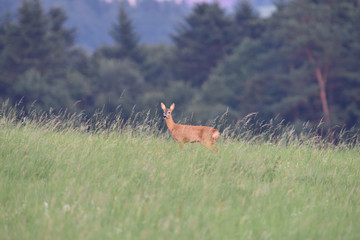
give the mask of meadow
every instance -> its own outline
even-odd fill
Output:
[[[237,138],[230,128],[224,128],[218,144],[220,151],[216,154],[197,144],[187,144],[183,150],[172,140],[167,131],[158,130],[164,123],[158,118],[148,119],[140,124],[133,123],[125,124],[118,119],[109,125],[98,119],[84,124],[74,116],[56,117],[41,115],[22,119],[12,111],[4,110],[0,111],[0,239],[355,239],[360,239],[360,144],[324,144],[321,140],[309,136],[295,137],[290,130],[282,134],[277,141],[268,140],[260,136],[248,138],[244,134]]]

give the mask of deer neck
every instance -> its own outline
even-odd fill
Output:
[[[170,117],[165,120],[168,128],[170,131],[171,132],[173,131],[176,125],[174,121],[173,120],[172,116],[170,114]]]

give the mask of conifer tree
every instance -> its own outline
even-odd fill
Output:
[[[53,78],[64,78],[66,74],[69,69],[71,64],[70,57],[74,49],[74,42],[75,28],[69,29],[65,28],[64,25],[67,19],[65,12],[60,8],[51,8],[48,13],[47,16],[49,20],[49,33],[48,40],[51,46],[50,62],[52,67],[53,72],[51,74]]]
[[[277,11],[267,22],[265,33],[257,40],[249,40],[242,42],[232,55],[226,58],[213,72],[208,83],[204,85],[202,95],[207,102],[218,103],[228,106],[238,114],[246,114],[250,112],[258,112],[265,117],[272,117],[279,115],[289,121],[301,120],[318,122],[322,119],[328,125],[341,122],[351,126],[355,124],[360,115],[359,109],[360,103],[359,92],[360,90],[359,35],[357,20],[360,6],[354,2],[350,2],[303,0],[297,0],[281,4]]]
[[[303,76],[297,81],[307,81],[311,84],[315,84],[318,88],[317,99],[314,104],[319,106],[318,111],[322,112],[322,116],[318,116],[318,119],[322,117],[327,124],[330,125],[334,117],[331,110],[333,103],[329,102],[330,85],[336,81],[336,77],[340,72],[343,67],[341,63],[342,55],[349,50],[343,47],[346,46],[346,32],[343,31],[352,23],[349,13],[351,6],[346,3],[332,0],[328,1],[302,0],[289,2],[282,11],[279,11],[274,23],[273,39],[286,39],[285,44],[278,50],[283,54],[283,58],[287,63],[289,69],[293,69]],[[271,39],[271,34],[267,36]]]
[[[56,108],[68,107],[73,100],[71,97],[73,90],[71,86],[74,82],[67,81],[68,74],[70,69],[70,57],[73,45],[74,37],[74,29],[67,29],[63,26],[66,19],[66,14],[59,9],[52,9],[47,13],[44,12],[39,0],[25,0],[19,8],[16,21],[4,25],[4,48],[0,49],[0,76],[8,80],[8,84],[5,95],[15,102],[22,99],[25,106],[30,104],[36,100],[38,106],[44,110],[50,107]]]
[[[14,33],[16,36],[16,27],[12,22],[10,13],[8,13],[3,16],[1,16],[0,21],[0,97],[5,96],[9,87],[14,80],[17,74],[17,70],[15,66],[14,67],[14,62],[16,62],[17,58],[12,51],[12,45],[10,44],[14,39]]]
[[[35,68],[42,73],[47,72],[48,62],[51,50],[50,42],[48,40],[48,22],[45,16],[41,5],[39,0],[25,0],[21,6],[18,11],[18,32],[19,36],[16,40],[15,47],[19,57],[19,64],[21,64],[21,72],[23,72],[30,68]]]
[[[115,46],[113,50],[112,48],[113,53],[110,53],[113,57],[118,58],[128,58],[137,63],[143,63],[143,57],[141,52],[138,46],[139,44],[139,36],[135,33],[132,21],[128,16],[125,7],[122,3],[119,8],[117,22],[113,24],[113,26],[110,33],[113,38],[115,42]]]
[[[238,45],[246,38],[256,39],[259,38],[265,29],[263,21],[259,16],[254,8],[249,1],[239,1],[235,8],[234,21],[233,33],[234,31],[234,44],[235,48]]]
[[[174,42],[176,47],[174,64],[178,78],[191,83],[192,86],[199,87],[207,80],[211,71],[224,56],[230,52],[232,39],[231,28],[231,20],[226,14],[224,10],[216,3],[211,4],[201,3],[195,6],[191,14],[185,18],[185,23],[179,26],[175,35],[172,36]]]

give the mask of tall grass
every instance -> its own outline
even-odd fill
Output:
[[[345,131],[336,143],[320,137],[318,129],[306,129],[301,133],[295,127],[275,121],[271,123],[258,123],[250,116],[234,124],[227,123],[225,115],[208,123],[221,129],[222,137],[219,142],[220,151],[216,154],[197,144],[188,144],[183,151],[172,140],[158,114],[149,112],[135,113],[125,122],[120,114],[104,116],[100,112],[87,119],[83,114],[57,113],[24,113],[20,108],[3,105],[0,111],[0,239],[360,239],[360,149],[357,134],[351,136]]]

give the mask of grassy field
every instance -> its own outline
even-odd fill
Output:
[[[0,239],[355,239],[360,239],[360,147],[334,146],[321,147],[311,141],[294,142],[285,144],[224,138],[219,140],[219,153],[214,153],[198,144],[187,144],[184,151],[166,134],[142,133],[136,130],[87,132],[71,127],[61,129],[37,124],[14,124],[3,118],[0,124]]]

